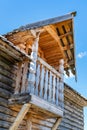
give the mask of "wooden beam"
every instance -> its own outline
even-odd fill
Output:
[[[61,122],[62,118],[57,118],[57,119],[53,127],[52,126],[52,130],[56,130]]]
[[[28,119],[27,122],[27,130],[32,130],[32,123],[30,119]]]
[[[58,44],[58,45],[60,48],[63,58],[66,59],[65,55],[62,48],[60,38],[56,32],[56,31],[53,25],[48,25],[50,26],[46,26],[44,27],[48,32],[55,40]]]
[[[31,105],[32,104],[24,104],[21,109],[16,118],[13,124],[10,128],[9,130],[17,130],[18,127],[21,122],[26,114],[28,112]]]
[[[32,126],[31,115],[33,114],[30,113],[27,120],[27,130],[32,130]]]
[[[43,65],[49,70],[51,71],[59,77],[62,77],[59,75],[61,74],[57,72],[53,67],[48,64],[42,59],[38,57],[38,62],[39,62]]]
[[[74,34],[72,32],[68,32],[64,34],[59,36],[60,38],[60,39],[69,35],[70,35]]]
[[[67,45],[62,48],[64,50],[69,50],[74,48],[74,44],[69,44],[71,45]]]
[[[58,116],[63,117],[63,109],[58,106],[57,106],[54,104],[48,102],[34,95],[31,95],[31,98],[30,102],[31,104],[37,106],[40,110],[40,107],[42,111],[44,108],[44,112],[51,113],[55,116],[57,117]]]

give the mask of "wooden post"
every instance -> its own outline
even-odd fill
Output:
[[[28,119],[27,122],[27,130],[32,130],[32,123],[30,119]]]
[[[39,94],[39,89],[38,85],[39,87],[40,77],[40,64],[38,62],[36,72],[36,82],[35,95],[38,96]]]
[[[49,79],[49,83],[48,88],[49,86],[48,90],[49,89],[48,101],[50,102],[52,99],[51,100],[52,96],[52,72],[50,71]]]
[[[32,123],[31,118],[32,114],[30,113],[27,120],[27,130],[32,130]]]
[[[46,72],[45,77],[44,91],[44,98],[46,101],[48,97],[47,96],[48,84],[48,70],[46,70],[45,74]]]
[[[61,76],[60,80],[59,81],[59,104],[62,108],[63,107],[64,101],[64,91],[63,93],[64,87],[64,60],[62,59],[58,62],[60,63],[59,68],[59,72]]]
[[[52,100],[54,104],[55,102],[55,87],[56,83],[55,80],[56,78],[54,74],[53,77],[53,89],[52,87],[53,91],[52,89],[53,94],[52,95]]]
[[[52,126],[52,130],[56,130],[61,122],[62,118],[58,118],[55,123],[53,127]]]
[[[22,71],[22,76],[21,89],[20,88],[21,93],[24,93],[26,90],[26,84],[27,78],[28,66],[28,61],[25,61],[24,65],[23,63],[23,71],[22,69],[23,73]]]
[[[18,127],[21,122],[26,114],[28,112],[31,105],[32,104],[24,104],[16,118],[13,124],[10,128],[9,130],[17,130]]]
[[[20,85],[22,73],[22,64],[24,63],[21,62],[19,63],[18,63],[17,76],[16,80],[16,84],[14,94],[18,94],[20,89]]]
[[[32,60],[29,67],[29,71],[28,82],[29,82],[28,86],[27,91],[34,94],[35,88],[35,80],[36,68],[36,64],[38,52],[38,44],[40,32],[38,32],[37,31],[35,40],[32,46],[32,50],[31,57],[33,60],[33,62]]]
[[[58,93],[59,85],[59,78],[57,76],[56,85],[56,103],[57,107],[59,102],[58,101],[59,91]]]
[[[43,93],[44,81],[44,70],[45,72],[44,67],[42,64],[41,68],[42,66],[41,70],[41,74],[40,81],[40,97],[42,98],[43,97]]]

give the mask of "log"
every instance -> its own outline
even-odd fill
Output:
[[[22,108],[21,109],[21,110],[17,116],[12,126],[11,126],[9,130],[16,130],[23,119],[26,113],[28,112],[31,105],[29,104],[24,104]]]
[[[52,130],[56,130],[60,123],[62,119],[63,118],[58,118],[55,123],[53,127],[52,126]]]

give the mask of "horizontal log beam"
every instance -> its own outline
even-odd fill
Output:
[[[74,33],[70,32],[68,32],[64,34],[59,36],[61,40],[64,36],[65,37],[69,35],[72,35]]]

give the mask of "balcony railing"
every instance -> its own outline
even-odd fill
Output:
[[[17,79],[15,93],[30,93],[37,96],[38,97],[42,98],[43,100],[47,100],[46,101],[56,105],[57,106],[63,107],[64,101],[64,96],[63,89],[64,91],[63,80],[63,73],[61,73],[61,68],[58,73],[58,71],[57,71],[42,59],[38,57],[36,62],[32,60],[29,64],[29,62],[27,62],[21,65],[21,69],[18,74]],[[18,77],[19,77],[21,78],[18,79]]]

